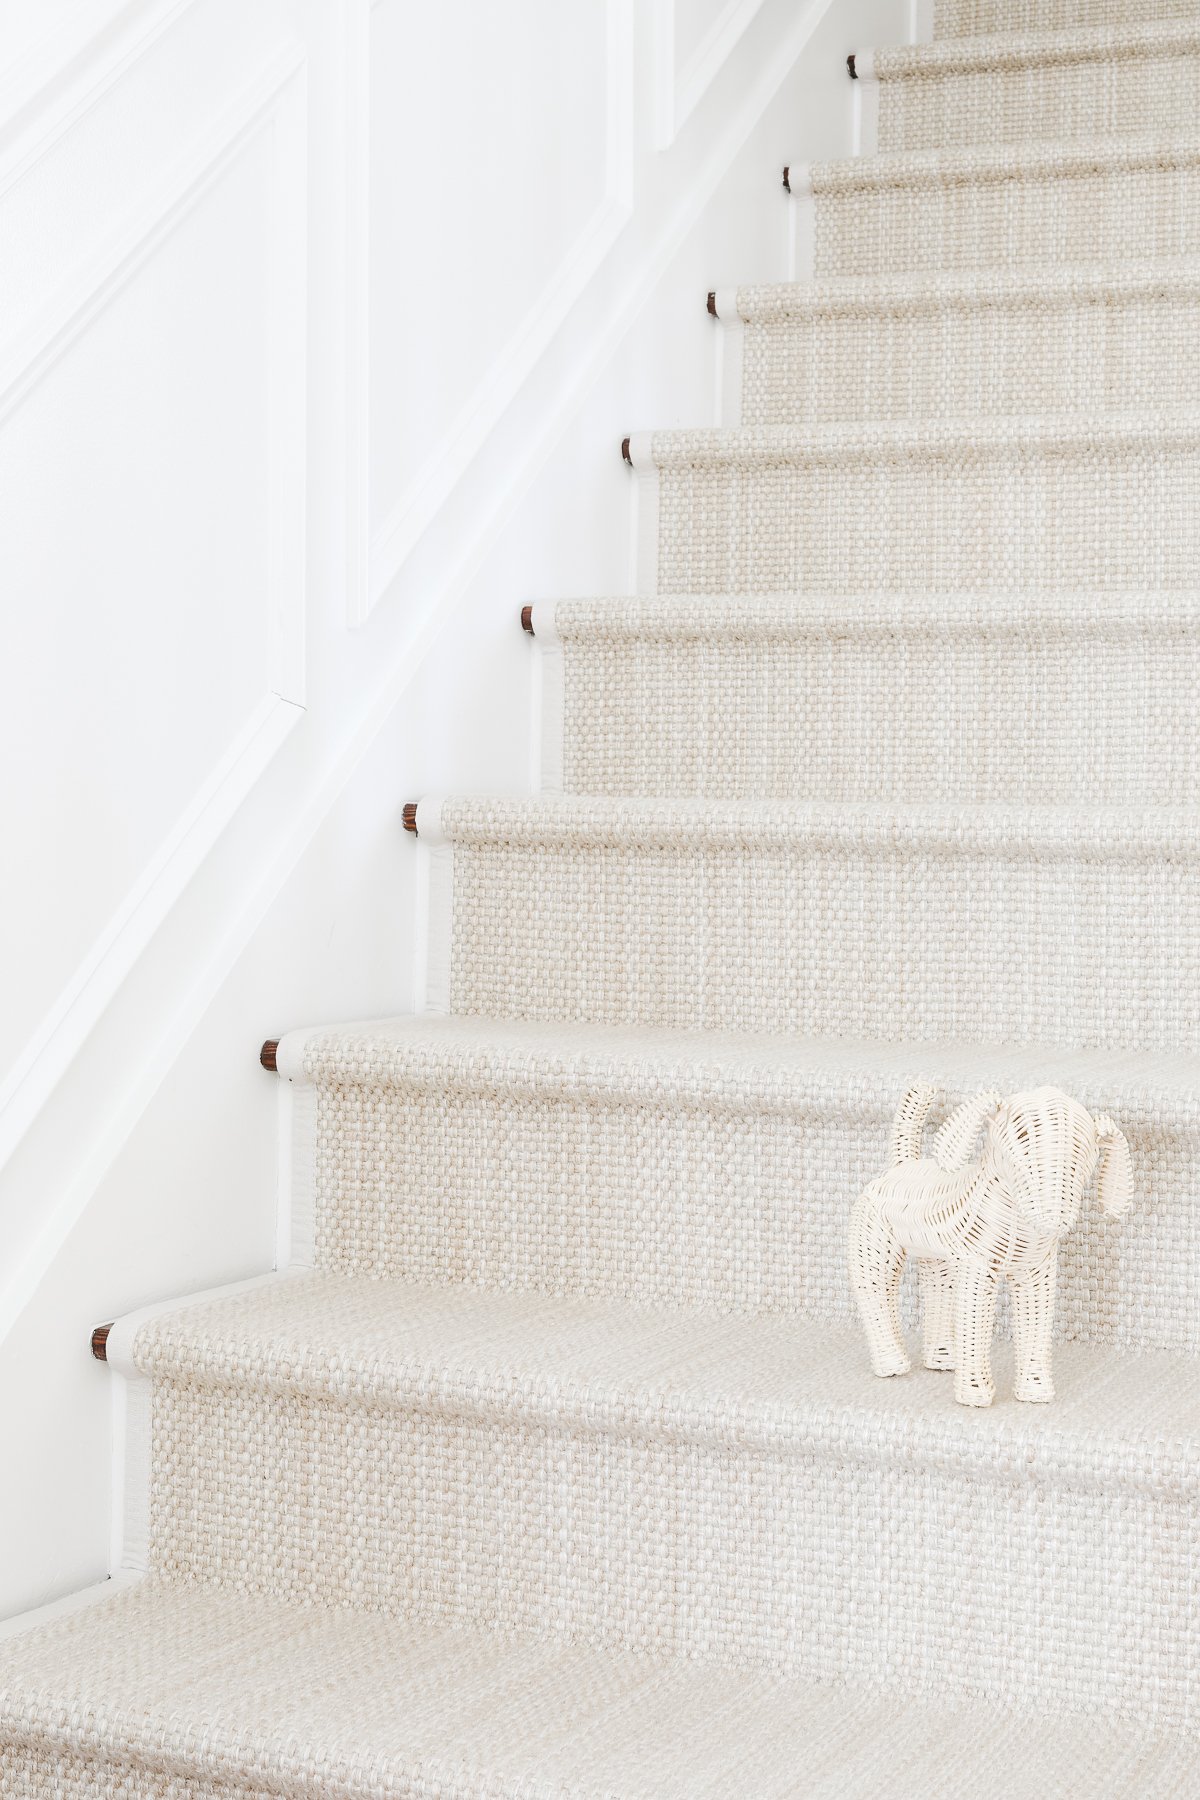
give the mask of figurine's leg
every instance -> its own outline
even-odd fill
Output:
[[[1057,1251],[1033,1271],[1011,1280],[1015,1358],[1014,1399],[1026,1401],[1050,1401],[1054,1396],[1052,1373],[1052,1341],[1057,1269]]]
[[[992,1402],[995,1390],[991,1367],[991,1351],[997,1296],[997,1279],[985,1263],[965,1259],[957,1265],[955,1304],[955,1333],[957,1360],[955,1384],[955,1400],[965,1405],[986,1406]]]
[[[955,1265],[948,1260],[922,1258],[917,1265],[922,1309],[925,1367],[932,1370],[952,1371],[955,1365],[954,1328]]]
[[[849,1264],[851,1280],[867,1338],[872,1367],[877,1376],[885,1377],[907,1373],[911,1366],[901,1334],[898,1299],[905,1254],[886,1223],[869,1189],[859,1199],[852,1210],[849,1233]]]

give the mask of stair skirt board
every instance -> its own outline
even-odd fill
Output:
[[[740,425],[632,434],[644,595],[531,604],[542,674],[543,790],[537,798],[427,799],[405,810],[428,872],[429,966],[419,1015],[286,1033],[273,1055],[289,1120],[280,1272],[117,1320],[106,1343],[123,1451],[120,1573],[110,1587],[0,1631],[0,1795],[5,1800],[777,1800],[1191,1798],[1200,1792],[1200,1010],[1200,823],[1197,728],[1200,535],[1200,0],[935,0],[933,43],[855,52],[864,118],[878,114],[879,155],[789,166],[793,202],[813,209],[815,282],[719,289],[711,309],[737,333]],[[1137,1191],[1120,1222],[1089,1198],[1061,1253],[1052,1406],[1014,1402],[1002,1295],[992,1408],[957,1407],[944,1374],[873,1379],[844,1274],[848,1208],[885,1159],[894,1104],[917,1078],[940,1089],[932,1118],[981,1088],[1060,1084],[1127,1132]]]

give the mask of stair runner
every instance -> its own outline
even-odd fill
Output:
[[[816,281],[718,296],[744,347],[740,428],[634,436],[629,456],[657,498],[657,593],[533,607],[545,678],[546,784],[541,798],[423,800],[415,827],[431,854],[431,997],[439,1013],[290,1034],[277,1052],[292,1118],[292,1268],[117,1322],[107,1351],[128,1392],[127,1569],[103,1589],[8,1628],[0,1648],[0,1795],[65,1800],[762,1797],[1193,1796],[1200,1791],[1200,728],[1194,699],[1200,667],[1200,3],[1181,0],[938,0],[934,44],[857,53],[857,77],[878,84],[879,155],[789,172],[816,210]],[[1117,1118],[1131,1141],[1139,1201],[1119,1225],[1090,1208],[1062,1254],[1057,1402],[964,1410],[938,1375],[874,1381],[851,1309],[842,1256],[849,1203],[883,1160],[892,1105],[914,1075],[961,1094],[1052,1080]]]

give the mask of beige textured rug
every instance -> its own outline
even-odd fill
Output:
[[[742,427],[635,436],[630,455],[658,504],[657,594],[534,607],[545,678],[545,795],[421,802],[415,823],[431,857],[435,1015],[291,1034],[278,1050],[293,1116],[295,1266],[284,1274],[117,1323],[108,1344],[114,1373],[129,1381],[130,1555],[145,1573],[0,1641],[0,1794],[7,1800],[443,1800],[1187,1797],[1200,1794],[1200,503],[1200,4],[1186,0],[940,0],[933,46],[860,53],[858,78],[878,84],[880,155],[790,171],[816,208],[816,281],[721,296],[742,321]],[[956,1409],[943,1376],[872,1379],[843,1269],[848,1207],[883,1161],[893,1103],[917,1075],[962,1093],[1056,1081],[1129,1135],[1139,1199],[1119,1226],[1090,1209],[1063,1250],[1055,1404]]]

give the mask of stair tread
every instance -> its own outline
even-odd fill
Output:
[[[1179,294],[1200,296],[1200,258],[1185,256],[1115,265],[1105,263],[1046,267],[1034,264],[975,271],[906,271],[868,276],[845,275],[807,281],[739,286],[733,292],[738,316],[745,322],[869,310],[885,311],[980,307],[1025,301],[1042,309],[1054,303],[1132,298],[1165,298]]]
[[[439,1088],[508,1085],[553,1092],[669,1097],[674,1082],[690,1101],[698,1089],[730,1107],[746,1104],[834,1104],[888,1112],[913,1079],[928,1079],[955,1097],[993,1084],[1014,1089],[1054,1080],[1092,1107],[1120,1108],[1124,1117],[1168,1114],[1182,1124],[1200,1124],[1195,1057],[1190,1054],[963,1043],[928,1044],[832,1038],[421,1014],[294,1030],[280,1040],[279,1071],[296,1082],[320,1079],[429,1083]]]
[[[132,1363],[152,1377],[320,1396],[336,1401],[600,1433],[644,1435],[870,1462],[922,1463],[1011,1479],[1045,1479],[1107,1489],[1128,1482],[1176,1493],[1200,1489],[1200,1360],[1179,1352],[1130,1352],[1068,1343],[1056,1351],[1057,1401],[1048,1408],[1008,1400],[1005,1352],[998,1360],[998,1399],[985,1413],[956,1405],[948,1377],[918,1369],[901,1380],[873,1378],[858,1327],[793,1317],[761,1317],[633,1306],[623,1301],[405,1284],[296,1270],[244,1291],[194,1300],[116,1329],[132,1341]]]
[[[1115,1800],[1188,1792],[1200,1754],[1194,1739],[1102,1717],[1075,1717],[805,1683],[763,1673],[569,1645],[551,1638],[513,1639],[345,1609],[304,1608],[265,1597],[172,1587],[151,1577],[0,1647],[0,1722],[13,1739],[97,1759],[143,1759],[183,1780],[240,1782],[292,1799],[384,1800],[419,1794],[431,1800],[663,1800],[667,1796],[865,1800],[882,1792],[920,1791],[925,1800],[992,1800],[998,1766],[1027,1791],[1050,1797],[1102,1789]]]
[[[1015,144],[1000,141],[972,146],[883,151],[864,156],[796,162],[789,166],[789,188],[797,196],[809,187],[822,192],[894,187],[959,185],[1011,179],[1079,175],[1101,170],[1117,172],[1149,168],[1189,167],[1200,163],[1200,132],[1169,131],[1075,139],[1041,140]]]
[[[534,603],[532,621],[537,640],[659,636],[682,640],[705,639],[728,634],[826,638],[832,633],[842,635],[935,633],[944,637],[957,630],[1020,632],[1027,629],[1055,627],[1086,635],[1124,626],[1137,631],[1191,631],[1200,626],[1200,591],[1149,589],[1125,593],[1090,590],[910,592],[880,590],[848,594],[807,592],[718,596],[694,595],[577,597]]]
[[[965,852],[974,849],[1087,853],[1106,861],[1126,854],[1163,856],[1189,861],[1200,852],[1200,811],[1185,805],[985,804],[875,801],[747,800],[561,795],[514,797],[464,795],[418,802],[418,834],[431,844],[489,842],[506,835],[524,842],[579,842],[642,845],[701,841],[716,845],[789,843],[804,837],[823,844],[884,848],[920,844]]]
[[[630,459],[633,467],[697,467],[731,462],[818,461],[862,457],[957,455],[972,450],[1094,451],[1099,446],[1141,450],[1156,454],[1193,450],[1200,444],[1200,408],[1183,407],[1157,410],[1113,410],[1091,416],[1073,412],[1054,415],[978,415],[914,420],[858,421],[717,428],[685,428],[631,434]]]

